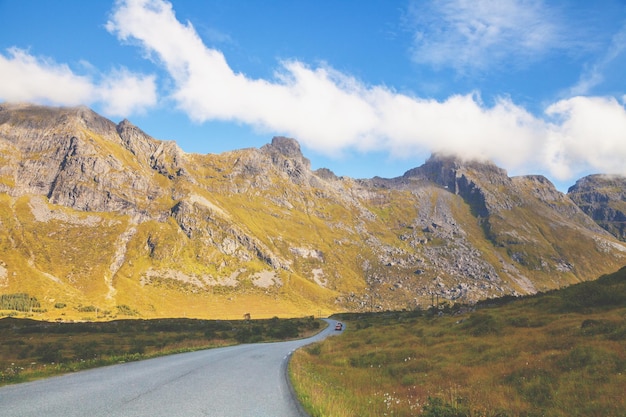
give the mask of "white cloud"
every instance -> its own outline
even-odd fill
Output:
[[[171,98],[193,119],[200,122],[217,119],[242,122],[273,133],[293,136],[310,148],[329,155],[337,155],[348,149],[364,151],[386,151],[395,156],[407,158],[429,151],[441,151],[474,158],[491,159],[509,169],[520,171],[522,167],[528,167],[567,179],[590,168],[609,173],[626,173],[626,110],[615,99],[578,97],[556,103],[548,108],[544,119],[533,115],[507,98],[501,98],[493,106],[485,106],[478,94],[456,95],[440,101],[400,94],[383,86],[368,86],[327,66],[312,68],[298,61],[283,61],[273,80],[252,79],[233,71],[220,51],[206,47],[191,24],[178,22],[170,4],[160,0],[129,0],[119,3],[106,28],[124,41],[139,42],[147,55],[164,65],[174,82]],[[511,18],[508,8],[490,19],[485,32],[509,28]],[[522,40],[527,49],[541,50],[543,41],[527,36]],[[539,10],[538,6],[522,14],[518,20],[530,24]],[[520,3],[509,3],[508,7],[519,11]],[[489,45],[489,35],[485,34],[480,41]],[[520,30],[517,24],[512,30]]]
[[[65,105],[69,106],[99,103],[103,105],[105,114],[113,116],[127,116],[156,104],[156,87],[154,77],[133,74],[124,69],[116,71],[104,76],[102,81],[98,84],[89,77],[74,73],[67,65],[57,63],[50,59],[36,57],[19,48],[9,48],[6,56],[0,53],[0,100],[19,102],[31,102],[56,105]]]
[[[49,60],[35,58],[26,51],[16,48],[9,48],[7,57],[0,55],[0,98],[7,101],[24,101],[45,102],[66,105],[74,105],[81,104],[88,100],[94,90],[89,78],[74,74],[67,65],[59,64]]]
[[[559,45],[563,40],[553,11],[546,7],[541,0],[444,0],[433,2],[418,1],[413,2],[410,11],[410,16],[415,32],[413,52],[414,61],[439,67],[451,67],[462,73],[474,69],[483,70],[502,63],[535,57]]]
[[[591,97],[584,97],[580,96],[556,102],[545,111],[548,115],[556,118],[558,122],[551,126],[547,134],[547,140],[544,148],[545,162],[549,167],[550,171],[559,179],[568,179],[581,172],[590,171],[605,173],[626,174],[626,110],[623,105],[613,98]]]
[[[94,88],[97,93],[98,99],[103,105],[103,112],[108,115],[127,116],[131,114],[140,113],[144,112],[148,108],[154,106],[157,101],[156,82],[155,76],[151,75],[147,76],[133,74],[125,69],[114,71],[105,76],[100,84]]]

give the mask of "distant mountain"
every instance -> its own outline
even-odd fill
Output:
[[[0,111],[0,294],[27,293],[41,302],[42,318],[138,315],[145,317],[169,316],[228,317],[318,314],[341,310],[395,309],[429,305],[435,294],[442,299],[467,302],[508,294],[528,294],[591,279],[626,265],[626,245],[597,224],[578,204],[582,201],[561,193],[542,176],[508,177],[505,171],[490,163],[471,161],[444,155],[433,155],[425,164],[396,178],[353,179],[337,176],[328,169],[312,171],[296,140],[277,136],[266,146],[216,154],[186,154],[173,142],[157,141],[126,120],[116,124],[86,108],[58,108],[4,103]]]
[[[602,227],[617,237],[622,241],[626,241],[626,177],[620,176],[596,175],[591,175],[578,180],[574,186],[570,187],[567,194],[583,211],[597,222]]]

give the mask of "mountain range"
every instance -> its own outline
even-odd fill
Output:
[[[314,315],[345,311],[425,308],[434,301],[471,303],[491,297],[531,294],[593,279],[626,265],[626,177],[597,175],[582,178],[564,195],[546,177],[535,175],[511,177],[492,162],[466,160],[461,156],[434,154],[425,163],[396,178],[357,179],[340,177],[325,168],[314,170],[295,139],[275,136],[266,146],[213,154],[187,154],[173,142],[154,139],[126,119],[117,124],[84,107],[62,108],[3,102],[0,106],[0,294],[26,293],[38,301],[36,314],[47,319],[184,316],[213,318]]]

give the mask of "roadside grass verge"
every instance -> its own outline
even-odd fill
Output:
[[[27,319],[8,318],[0,319],[0,385],[15,383],[107,365],[144,359],[171,354],[244,343],[280,341],[309,336],[319,331],[323,323],[311,317],[294,319],[238,320],[226,321],[220,320],[168,319],[136,320],[119,320],[107,322],[89,322],[71,323],[45,322]]]
[[[348,314],[337,316],[348,324],[342,337],[334,337],[297,351],[291,360],[290,373],[294,387],[305,408],[313,417],[330,416],[397,416],[460,417],[551,416],[556,417],[623,416],[626,406],[626,267],[616,273],[561,290],[520,299],[508,298],[486,302],[464,313],[462,309],[447,308],[441,316],[438,311],[391,312],[372,314]]]

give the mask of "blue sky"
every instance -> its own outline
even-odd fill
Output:
[[[352,178],[395,177],[420,164],[433,152],[455,153],[466,157],[492,160],[512,175],[545,174],[562,191],[588,173],[626,174],[626,4],[623,0],[575,1],[504,0],[300,1],[62,0],[0,0],[0,101],[31,102],[63,106],[86,105],[116,122],[126,118],[157,139],[174,140],[187,152],[210,153],[265,145],[275,134],[297,138],[314,169],[324,167]]]

